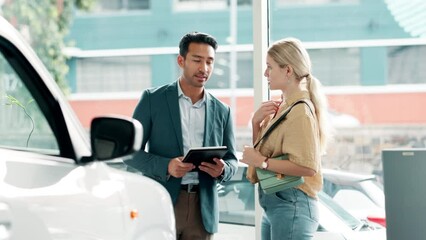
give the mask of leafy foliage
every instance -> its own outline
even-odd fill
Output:
[[[35,125],[35,123],[33,117],[32,118],[27,110],[27,106],[33,102],[35,101],[32,99],[28,101],[26,105],[22,104],[19,100],[14,97],[10,95],[6,95],[6,99],[7,99],[6,105],[13,106],[17,106],[23,110],[25,114],[31,121],[31,130],[27,138],[26,145],[26,147],[28,147],[31,136],[34,131]]]
[[[27,39],[63,91],[68,94],[69,88],[65,78],[69,69],[66,63],[67,58],[62,50],[67,46],[72,46],[70,42],[65,42],[65,37],[68,33],[74,7],[84,10],[89,10],[93,5],[96,0],[10,0],[5,2],[2,8],[2,15],[11,22]]]

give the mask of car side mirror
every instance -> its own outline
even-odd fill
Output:
[[[141,123],[133,118],[113,116],[115,117],[98,117],[93,119],[91,123],[91,145],[93,153],[93,158],[96,160],[106,160],[128,155],[139,150],[141,146],[143,130]]]

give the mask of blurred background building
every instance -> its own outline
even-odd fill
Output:
[[[301,39],[309,50],[313,64],[313,74],[322,81],[329,99],[331,121],[337,130],[334,145],[330,150],[325,164],[337,168],[346,168],[369,173],[380,168],[380,152],[382,148],[396,146],[424,146],[426,112],[420,110],[426,102],[426,71],[422,67],[426,52],[425,27],[420,24],[426,5],[420,1],[407,2],[383,0],[270,0],[269,5],[269,43],[289,35]],[[72,91],[70,102],[84,125],[88,126],[94,116],[109,113],[131,115],[143,89],[175,81],[180,73],[176,61],[179,38],[188,31],[201,31],[209,33],[217,38],[219,45],[214,74],[207,85],[208,89],[233,107],[239,147],[251,143],[249,124],[253,106],[253,81],[262,81],[262,79],[253,79],[252,46],[252,0],[238,0],[235,7],[227,0],[98,0],[91,12],[76,11],[68,39],[74,41],[74,47],[67,49],[70,70],[67,78]]]
[[[57,79],[62,73],[70,93],[68,98],[83,125],[88,127],[93,117],[106,114],[122,114],[131,116],[142,91],[147,88],[154,87],[177,80],[180,71],[176,62],[180,38],[187,32],[200,31],[209,33],[216,37],[219,43],[214,72],[207,85],[208,90],[230,105],[233,111],[237,133],[237,147],[240,151],[243,145],[251,143],[250,120],[254,107],[254,82],[266,80],[253,78],[253,34],[253,16],[256,0],[94,0],[59,1],[46,7],[48,1],[9,0],[0,2],[2,13],[13,23],[20,26],[20,30],[33,45],[40,42],[40,38],[44,38],[44,45],[36,51],[47,56],[42,59]],[[393,147],[425,147],[425,134],[426,114],[422,109],[426,102],[426,70],[421,66],[425,63],[426,43],[426,3],[420,0],[410,1],[384,0],[270,0],[268,8],[269,19],[267,33],[270,43],[282,38],[292,36],[301,39],[310,53],[313,64],[313,73],[323,84],[329,100],[330,109],[329,120],[336,129],[334,141],[325,157],[324,166],[365,173],[381,173],[381,149]],[[55,69],[58,63],[50,60],[57,48],[67,55],[66,68]],[[62,38],[52,34],[57,26],[65,37],[66,44],[49,45],[49,40]],[[41,17],[46,18],[44,25],[36,27],[30,24]],[[279,93],[270,92],[271,98],[280,98]],[[84,11],[86,4],[94,3],[89,11]],[[68,19],[70,24],[69,29],[64,24]],[[52,24],[51,19],[56,20],[58,25]]]

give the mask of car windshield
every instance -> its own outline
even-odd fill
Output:
[[[383,185],[373,179],[369,180],[368,180],[360,182],[360,184],[368,196],[370,196],[370,198],[374,198],[375,199],[370,199],[378,206],[384,208],[385,198],[383,190]]]
[[[363,222],[362,222],[356,218],[344,209],[338,204],[328,196],[328,195],[321,191],[322,192],[319,192],[318,196],[320,200],[327,208],[333,212],[348,226],[352,229],[356,229],[363,225]]]
[[[344,172],[327,170],[328,171],[324,171],[324,180],[323,191],[344,208],[359,219],[365,219],[371,215],[384,215],[384,205],[385,199],[383,191],[383,185],[380,183],[375,175],[367,175],[348,173]]]

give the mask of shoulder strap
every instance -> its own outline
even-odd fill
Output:
[[[292,105],[281,115],[279,119],[278,119],[269,127],[265,133],[254,146],[255,149],[259,143],[264,139],[268,137],[272,131],[277,126],[285,119],[287,115],[295,105],[302,103],[304,103],[310,108],[309,104],[303,100],[299,100]]]

